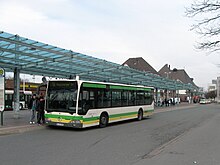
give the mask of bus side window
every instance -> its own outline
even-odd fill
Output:
[[[111,93],[108,89],[108,91],[104,90],[103,97],[103,107],[111,107]]]
[[[150,91],[145,91],[145,104],[149,105],[152,104],[153,98],[153,92],[152,91],[148,92]]]
[[[89,91],[85,90],[84,89],[82,93],[81,104],[81,110],[80,114],[85,115],[89,109],[90,108],[89,103]]]
[[[123,91],[122,94],[122,106],[128,106],[128,91]]]
[[[95,100],[94,91],[89,91],[89,100],[90,108],[95,108]]]
[[[102,108],[103,106],[103,89],[99,89],[97,93],[97,108]]]
[[[100,108],[111,107],[111,91],[104,89],[98,89],[97,96],[97,108]]]
[[[128,94],[128,102],[129,100],[128,104],[129,106],[133,106],[136,105],[136,100],[135,102],[136,98],[136,92],[134,91],[129,91]]]
[[[121,98],[122,94],[121,93],[123,92],[119,91],[112,91],[112,107],[116,107],[121,106],[121,102],[122,102]]]
[[[89,100],[89,92],[87,91],[83,91],[83,100]]]

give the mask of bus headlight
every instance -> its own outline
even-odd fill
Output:
[[[46,123],[47,122],[51,122],[52,120],[49,118],[45,118]]]

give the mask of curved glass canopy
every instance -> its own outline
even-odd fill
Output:
[[[180,82],[165,78],[159,76],[151,73],[139,71],[122,65],[79,53],[43,43],[15,35],[0,31],[0,66],[7,71],[13,71],[16,67],[22,73],[38,75],[61,78],[74,78],[78,76],[83,80],[101,81],[110,82],[141,85],[150,86],[160,89],[177,90],[197,90],[197,88],[191,84],[185,84]]]

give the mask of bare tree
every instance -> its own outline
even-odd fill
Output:
[[[202,36],[202,42],[199,42],[197,46],[198,49],[207,50],[211,51],[212,52],[220,51],[220,1],[218,0],[195,0],[191,5],[190,7],[186,9],[186,15],[189,17],[195,18],[195,22],[196,22],[192,27],[192,29]]]

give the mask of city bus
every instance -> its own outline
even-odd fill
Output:
[[[32,91],[20,91],[19,107],[19,109],[23,109],[28,107],[28,104],[30,100],[32,95]],[[13,104],[14,104],[13,100],[14,96],[14,90],[5,90],[5,110],[12,110],[13,108]]]
[[[151,116],[154,110],[154,106],[153,99],[154,88],[150,87],[130,85],[111,83],[100,82],[96,82],[77,80],[55,80],[53,81],[49,81],[48,84],[46,95],[45,116],[46,124],[50,126],[61,126],[68,127],[83,128],[93,126],[106,127],[110,123],[116,122],[124,120],[133,119],[141,120],[145,117]]]

